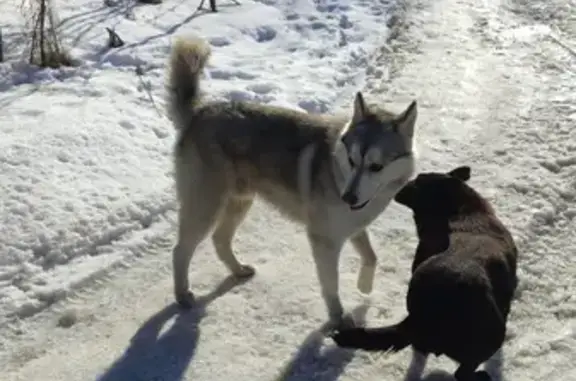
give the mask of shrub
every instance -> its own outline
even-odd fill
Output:
[[[57,32],[57,28],[52,0],[23,0],[21,10],[26,22],[26,31],[28,44],[27,51],[30,64],[46,67],[57,68],[63,66],[72,66],[72,61],[67,52],[63,49]]]

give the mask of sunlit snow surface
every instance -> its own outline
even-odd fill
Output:
[[[316,0],[218,1],[219,14],[197,10],[197,0],[168,0],[154,7],[119,2],[110,7],[97,0],[56,1],[64,43],[80,64],[74,68],[37,70],[22,63],[21,20],[16,0],[0,2],[0,15],[6,62],[0,65],[0,318],[0,367],[14,371],[1,379],[34,381],[225,380],[273,380],[284,372],[284,381],[403,380],[410,360],[410,351],[391,356],[341,351],[313,331],[326,317],[304,232],[258,202],[234,241],[240,259],[257,267],[257,277],[212,301],[205,309],[176,317],[171,303],[170,252],[175,239],[175,204],[170,156],[175,135],[164,114],[165,66],[173,37],[196,33],[210,41],[213,52],[202,86],[208,98],[253,101],[324,113],[348,107],[354,92],[367,86],[371,102],[395,102],[396,112],[414,96],[420,103],[418,142],[422,168],[442,170],[459,163],[473,164],[473,185],[493,201],[521,246],[519,298],[514,305],[501,369],[509,376],[494,381],[575,381],[576,264],[575,223],[576,214],[574,104],[575,88],[554,87],[554,83],[576,84],[573,62],[554,49],[560,69],[553,76],[547,67],[538,73],[527,56],[486,53],[482,44],[468,39],[482,24],[467,21],[471,14],[456,3],[433,8],[435,24],[413,24],[429,42],[421,48],[427,58],[407,67],[403,80],[387,93],[376,93],[389,72],[378,48],[386,43],[390,24],[403,10],[394,1]],[[370,309],[355,308],[357,316],[372,325],[395,321],[404,315],[404,300],[415,239],[411,216],[395,203],[370,229],[380,262]],[[191,267],[191,284],[198,295],[209,295],[228,273],[216,258],[208,241],[200,247]],[[538,45],[551,28],[518,26],[491,37],[507,49]],[[353,310],[363,299],[354,293],[358,258],[348,245],[343,252],[341,293],[346,309]],[[107,50],[106,26],[114,29],[125,42],[122,48]],[[56,327],[52,316],[71,315],[77,323],[67,331]],[[455,368],[449,360],[431,358],[427,370]],[[446,51],[458,37],[464,52],[449,60]],[[478,14],[496,14],[488,1],[473,5]],[[536,119],[505,131],[498,123]],[[449,376],[432,373],[426,381],[452,380]],[[497,357],[489,369],[498,375]],[[402,100],[392,99],[395,91],[404,94]],[[503,61],[513,69],[498,69]]]

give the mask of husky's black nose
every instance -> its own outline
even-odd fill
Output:
[[[356,205],[358,201],[358,199],[357,195],[352,192],[348,191],[347,191],[341,197],[343,201],[350,205]]]

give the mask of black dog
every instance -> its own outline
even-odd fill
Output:
[[[359,328],[343,329],[331,336],[338,346],[376,351],[398,351],[410,345],[423,354],[445,355],[457,362],[459,366],[454,375],[458,381],[487,381],[491,379],[487,372],[475,370],[501,348],[505,338],[507,320],[512,300],[517,284],[516,272],[517,248],[510,233],[497,217],[489,202],[466,183],[470,177],[470,167],[463,166],[446,173],[429,172],[420,174],[396,194],[395,201],[412,209],[419,241],[412,267],[412,275],[407,296],[408,316],[398,324],[380,328]]]

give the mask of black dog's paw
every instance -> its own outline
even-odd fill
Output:
[[[353,343],[354,344],[357,340],[359,335],[363,332],[363,328],[344,328],[333,331],[329,336],[339,347],[354,347]]]
[[[486,371],[482,370],[483,371],[478,371],[474,373],[474,381],[492,381],[492,379],[491,377]]]

